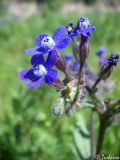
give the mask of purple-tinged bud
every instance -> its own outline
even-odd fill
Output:
[[[81,36],[81,42],[79,47],[79,51],[80,59],[81,64],[83,64],[88,56],[89,52],[89,48],[88,41],[87,42],[88,38],[86,36],[82,35]]]
[[[101,80],[106,80],[108,77],[109,79],[109,77],[111,74],[114,68],[120,60],[120,55],[116,53],[112,52],[113,53],[109,56],[111,57],[106,58],[106,62],[101,68],[98,79],[97,79],[92,88],[93,91]]]
[[[49,85],[52,87],[53,87],[58,90],[63,90],[64,88],[64,83],[58,79],[57,79],[51,84]]]
[[[64,56],[58,53],[57,54],[57,58],[56,67],[60,70],[64,72],[65,72],[66,66],[66,62]]]
[[[105,65],[101,67],[101,70],[99,74],[100,79],[106,80],[111,74],[113,70],[113,66],[112,66],[107,63],[106,65],[105,63]]]
[[[107,63],[101,67],[101,70],[99,76],[100,78],[105,80],[106,79],[110,76],[114,68],[117,64],[119,62],[120,58],[119,54],[112,52],[112,53],[108,59],[107,57]]]
[[[80,46],[79,42],[75,41],[77,42],[73,42],[72,51],[73,49],[73,54],[75,57],[78,62],[80,60],[79,55],[79,44]]]
[[[81,34],[81,38],[80,49],[80,56],[83,60],[84,59],[88,56],[89,52],[88,40],[87,42],[88,38],[82,35]]]

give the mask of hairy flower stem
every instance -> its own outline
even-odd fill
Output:
[[[99,128],[98,137],[96,149],[96,155],[101,153],[102,145],[104,140],[105,132],[107,128],[107,124],[108,120],[107,122],[108,119],[105,117],[101,117],[100,115],[100,123]]]
[[[93,109],[91,109],[90,118],[90,142],[91,156],[91,160],[93,160],[94,156],[94,113]]]
[[[77,86],[77,89],[76,94],[71,104],[71,107],[69,108],[72,108],[77,100],[79,95],[79,92],[80,88],[79,87],[82,76],[82,71],[85,61],[81,64],[80,65],[78,74],[79,72],[79,74]],[[80,62],[79,61],[79,63],[80,63]]]
[[[91,90],[94,91],[96,87],[101,80],[101,78],[98,78],[94,84]]]

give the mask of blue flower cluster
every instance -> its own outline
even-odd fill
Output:
[[[74,37],[79,35],[79,34],[83,36],[88,38],[89,37],[91,36],[91,31],[94,31],[96,29],[95,26],[93,26],[91,22],[90,22],[88,18],[82,17],[78,20],[76,27],[73,27],[73,24],[71,23],[67,26],[68,32],[70,37]]]
[[[58,82],[60,83],[60,81],[58,77],[58,70],[56,70],[56,68],[64,72],[65,76],[67,76],[68,79],[73,79],[75,75],[78,77],[79,72],[84,71],[84,75],[88,80],[91,79],[92,72],[88,68],[90,67],[84,68],[87,66],[86,59],[88,56],[89,52],[89,48],[88,43],[87,41],[91,34],[91,31],[93,31],[96,29],[89,20],[88,18],[83,17],[78,20],[78,21],[75,27],[74,27],[73,23],[69,23],[66,27],[62,26],[58,27],[54,32],[52,36],[49,35],[45,33],[39,34],[35,40],[35,47],[26,49],[25,51],[27,54],[31,54],[33,55],[31,59],[31,67],[29,70],[28,68],[24,69],[19,72],[19,78],[22,80],[26,81],[27,86],[31,88],[32,87],[38,86],[42,83],[44,82],[51,86],[54,83],[56,86]],[[99,58],[101,64],[103,65],[108,64],[111,66],[115,66],[119,61],[119,56],[118,54],[113,52],[110,57],[106,58],[104,55],[106,48],[105,46],[101,46],[96,54]],[[70,54],[64,54],[64,57],[56,52],[65,48],[69,45],[70,42],[72,42],[73,48],[73,52],[74,56]],[[77,36],[81,35],[81,42],[77,42],[76,37]],[[44,54],[47,54],[47,58],[44,57]],[[72,71],[73,78],[70,75]],[[63,82],[61,84],[63,84],[64,80]]]
[[[96,29],[95,26],[93,26],[91,22],[90,22],[88,18],[85,18],[83,17],[79,19],[77,25],[74,30],[74,32],[76,35],[81,34],[86,37],[90,37],[91,33],[91,31],[94,31]]]
[[[43,82],[47,83],[49,85],[53,83],[57,78],[58,76],[58,72],[54,69],[53,68],[55,65],[57,61],[57,52],[55,51],[65,48],[69,44],[70,40],[70,39],[67,32],[66,27],[60,26],[62,27],[57,28],[52,36],[47,35],[49,34],[43,33],[39,35],[38,35],[35,41],[36,48],[30,48],[25,50],[25,52],[30,54],[34,54],[31,59],[31,63],[32,67],[31,69],[24,69],[20,71],[19,76],[20,79],[23,80],[27,81],[27,86],[30,87],[34,87],[39,85]],[[45,60],[43,56],[43,54],[48,54],[46,61]]]

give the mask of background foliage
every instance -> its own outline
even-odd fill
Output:
[[[51,159],[56,160],[65,160],[67,159],[72,160],[77,158],[74,148],[74,135],[76,135],[77,130],[76,124],[82,125],[85,123],[87,132],[89,132],[89,112],[87,109],[79,110],[77,112],[73,117],[69,118],[64,116],[62,117],[55,117],[50,110],[54,101],[59,94],[53,89],[43,84],[40,88],[28,89],[26,88],[25,84],[18,79],[18,71],[22,68],[28,67],[30,56],[24,54],[24,49],[34,46],[34,40],[37,35],[42,32],[46,32],[50,34],[60,25],[65,25],[71,21],[76,22],[77,20],[83,14],[72,13],[65,15],[60,12],[55,12],[44,6],[42,14],[37,14],[25,19],[21,19],[11,18],[4,21],[0,21],[0,66],[0,74],[1,72],[0,81],[0,129],[0,160],[11,160],[46,160]],[[119,44],[120,40],[120,31],[119,33],[120,23],[119,19],[120,13],[118,12],[112,13],[90,12],[85,14],[97,28],[90,40],[90,53],[89,64],[98,71],[97,62],[97,58],[95,54],[101,44],[105,44],[108,47],[107,54],[113,51],[119,52],[120,48]],[[104,141],[103,153],[108,154],[116,155],[116,156],[120,155],[120,142],[119,144],[120,136],[120,128],[119,124],[115,124],[107,131],[105,142]],[[114,79],[117,84],[113,93],[109,93],[104,96],[108,97],[111,96],[116,98],[120,98],[120,83],[119,78],[120,66],[118,66],[110,79]],[[85,150],[84,141],[80,139],[79,143],[79,147]],[[96,133],[98,124],[97,115],[96,116]],[[70,47],[63,52],[71,52]],[[84,121],[87,116],[87,121]]]

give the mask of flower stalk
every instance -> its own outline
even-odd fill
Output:
[[[120,100],[106,100],[100,92],[101,87],[103,91],[110,91],[109,86],[111,84],[107,83],[104,86],[102,82],[107,80],[111,74],[113,70],[120,60],[119,54],[113,51],[110,56],[106,58],[104,55],[106,47],[102,45],[96,53],[99,59],[100,68],[100,72],[97,74],[96,72],[92,71],[91,67],[87,63],[87,59],[89,55],[89,37],[91,36],[91,32],[95,30],[95,28],[89,20],[88,18],[82,17],[77,21],[77,24],[69,23],[66,27],[62,26],[58,27],[51,36],[46,33],[42,33],[37,36],[35,40],[35,47],[26,49],[25,52],[28,54],[33,54],[30,61],[31,67],[30,69],[27,68],[20,71],[18,77],[26,82],[27,87],[31,88],[39,86],[44,82],[50,87],[54,88],[60,92],[60,96],[55,102],[52,108],[52,113],[57,116],[60,116],[64,114],[71,117],[77,108],[84,108],[83,103],[86,99],[90,102],[88,106],[91,110],[90,117],[90,143],[91,153],[90,158],[93,160],[95,155],[94,140],[94,125],[95,123],[94,118],[94,114],[98,113],[100,121],[99,127],[97,144],[96,149],[96,154],[100,154],[101,152],[106,130],[112,123],[116,117],[117,114],[120,113]],[[73,55],[67,53],[61,54],[57,52],[67,47],[70,42],[72,42],[72,51]],[[64,73],[64,77],[60,77],[59,74],[60,72]],[[77,38],[80,34],[81,42],[77,41]],[[78,148],[79,147],[75,146],[78,153],[80,153]],[[90,104],[92,104],[92,109],[90,108]],[[46,54],[48,56],[43,56]],[[100,85],[100,87],[97,86]]]

